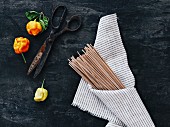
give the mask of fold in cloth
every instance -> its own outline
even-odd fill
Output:
[[[99,90],[91,89],[92,92],[99,97],[106,106],[128,127],[155,127],[145,107],[136,90],[133,86],[132,88],[127,88],[119,90]]]
[[[135,102],[133,99],[130,101],[125,101],[128,103],[124,103],[124,99],[123,97],[120,101],[116,100],[115,93],[119,92],[119,90],[115,91],[109,91],[95,90],[91,88],[89,84],[82,79],[81,79],[73,101],[71,105],[79,107],[81,110],[86,111],[90,113],[95,116],[108,120],[110,122],[105,126],[108,127],[124,127],[129,126],[138,127],[139,124],[133,124],[137,122],[140,123],[145,120],[148,119],[143,126],[139,126],[142,127],[154,127],[154,125],[148,113],[141,100],[136,91],[133,94],[138,97],[137,106],[138,106],[138,110],[134,107],[132,106],[136,106],[136,102],[134,105],[133,103]],[[130,89],[136,89],[134,88],[135,82],[134,77],[130,69],[128,64],[126,52],[123,45],[121,38],[117,21],[117,17],[116,14],[110,14],[112,15],[108,15],[101,18],[99,23],[98,28],[97,34],[94,46],[106,62],[126,87],[126,88]],[[128,118],[123,116],[126,111],[131,109],[134,108],[133,112],[127,113],[127,115],[131,115],[132,119],[132,122],[128,122]],[[103,93],[112,92],[110,98],[107,98],[107,96],[103,95],[102,97]],[[128,106],[125,107],[127,110],[121,109],[124,107],[120,108],[114,108],[117,106],[125,106],[126,104],[132,108],[127,107]],[[133,96],[130,91],[130,95],[127,95],[126,99],[130,99],[127,97],[133,98]],[[141,116],[141,120],[135,119],[141,114],[145,116]],[[109,105],[113,103],[115,105]],[[135,115],[138,114],[139,112],[139,115]],[[144,125],[149,124],[146,126]],[[123,103],[123,105],[120,104]],[[132,117],[135,116],[134,118]]]

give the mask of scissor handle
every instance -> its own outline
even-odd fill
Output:
[[[52,14],[51,24],[53,28],[57,30],[60,29],[61,25],[62,27],[61,22],[62,24],[64,20],[67,12],[67,8],[64,6],[57,6],[54,10]],[[54,24],[54,18],[59,10],[61,11],[60,16],[59,15],[60,19],[57,26],[55,25]]]
[[[71,17],[70,20],[67,21],[66,28],[67,31],[75,31],[79,29],[81,25],[81,17],[77,15],[75,15]],[[75,22],[77,24],[75,28],[73,25],[75,25]]]

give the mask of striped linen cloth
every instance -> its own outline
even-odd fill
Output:
[[[105,127],[155,127],[155,126],[150,117],[146,109],[135,88],[134,89],[135,84],[135,80],[133,75],[130,69],[128,64],[126,52],[123,45],[118,26],[116,14],[111,14],[101,18],[99,23],[98,28],[97,34],[94,46],[107,63],[119,78],[126,87],[125,89],[117,90],[98,90],[92,89],[90,85],[82,79],[81,79],[73,101],[71,105],[79,107],[82,110],[90,113],[95,116],[108,120],[110,122]]]

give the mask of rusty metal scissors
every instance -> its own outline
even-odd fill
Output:
[[[42,69],[45,63],[51,49],[54,42],[58,37],[59,36],[66,32],[71,32],[75,31],[79,29],[81,25],[81,17],[77,15],[72,16],[67,22],[66,18],[67,8],[64,6],[60,6],[56,7],[52,14],[52,16],[51,23],[52,27],[51,31],[49,35],[39,50],[37,54],[33,60],[28,70],[27,75],[28,75],[36,68],[34,76],[34,78],[38,76]],[[56,26],[54,25],[54,21],[52,20],[56,20],[53,18],[57,18],[54,16],[58,13],[60,13],[61,16],[59,18],[58,25]],[[72,26],[72,25],[76,23],[76,26]]]

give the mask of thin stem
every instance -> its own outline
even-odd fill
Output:
[[[43,88],[45,80],[45,78],[42,83],[41,89],[42,88]]]
[[[39,12],[41,13],[39,14],[44,16],[44,13],[43,12]]]
[[[44,13],[42,11],[39,16],[39,20],[40,20],[44,17]]]
[[[21,53],[22,57],[24,61],[25,64],[26,62],[26,60],[23,53]]]

